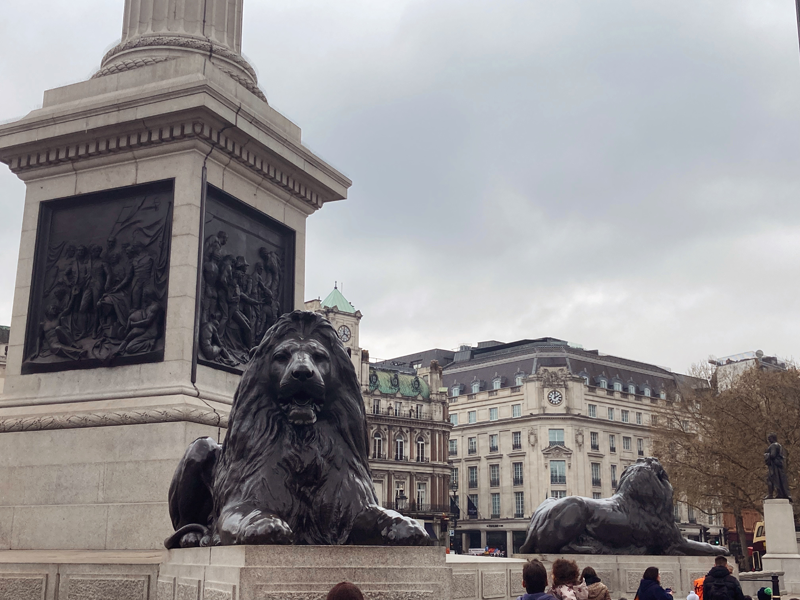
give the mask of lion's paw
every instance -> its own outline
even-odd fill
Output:
[[[390,523],[380,532],[387,545],[410,546],[429,546],[434,544],[434,540],[432,540],[426,531],[417,521],[404,517],[398,515],[392,518]]]
[[[293,543],[293,533],[288,524],[278,517],[264,514],[256,510],[243,519],[237,534],[235,543],[239,545],[288,545]]]

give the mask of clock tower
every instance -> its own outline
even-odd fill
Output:
[[[305,309],[325,316],[331,323],[343,344],[350,354],[360,380],[362,375],[361,362],[361,350],[359,344],[359,325],[363,314],[354,308],[346,299],[336,285],[324,300],[317,299],[305,302]]]

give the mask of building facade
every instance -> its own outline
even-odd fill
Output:
[[[441,368],[435,358],[429,358],[425,364],[416,361],[411,365],[401,361],[370,364],[368,351],[359,347],[359,329],[362,316],[336,288],[324,299],[305,302],[306,309],[324,315],[333,325],[342,342],[350,353],[360,381],[367,417],[370,446],[370,466],[375,490],[381,505],[419,520],[434,537],[439,538],[446,534],[450,510],[449,495],[451,475],[448,452],[449,436],[452,426],[449,419],[447,394],[442,389]]]
[[[462,347],[443,371],[453,427],[448,449],[452,465],[452,482],[460,512],[454,549],[466,552],[468,548],[498,548],[510,554],[521,547],[533,511],[548,497],[582,496],[597,499],[612,496],[624,468],[652,451],[649,426],[658,420],[659,407],[676,400],[681,385],[691,384],[688,378],[657,366],[587,351],[552,337],[508,343],[486,342],[474,347]]]

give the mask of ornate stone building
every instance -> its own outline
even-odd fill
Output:
[[[380,504],[420,520],[432,535],[439,537],[445,529],[449,511],[449,489],[451,476],[448,453],[449,433],[452,427],[449,420],[447,395],[442,386],[440,365],[431,355],[423,365],[422,357],[412,365],[407,361],[387,361],[370,365],[368,352],[359,347],[359,330],[361,315],[336,287],[325,299],[306,302],[306,309],[320,313],[330,320],[345,346],[349,349],[360,378],[369,427],[371,471]]]

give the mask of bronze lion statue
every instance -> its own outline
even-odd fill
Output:
[[[666,472],[656,458],[643,458],[626,468],[622,474],[616,493],[611,498],[596,500],[573,496],[560,499],[548,498],[537,509],[532,517],[521,553],[550,553],[646,555],[712,555],[729,554],[726,548],[689,540],[683,537],[674,521],[673,506],[673,490]]]
[[[208,437],[193,441],[177,468],[169,490],[169,511],[175,531],[164,543],[167,548],[220,545],[262,544],[365,545],[434,545],[434,541],[418,522],[379,506],[370,475],[368,463],[368,434],[365,410],[356,373],[349,356],[329,322],[313,312],[297,311],[281,316],[253,352],[234,397],[226,439],[221,446]]]

